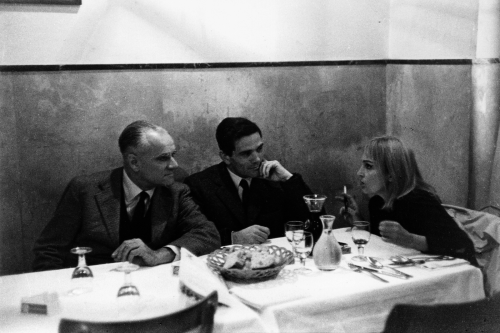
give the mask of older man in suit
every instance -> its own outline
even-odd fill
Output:
[[[218,126],[216,132],[216,137],[220,150],[220,155],[222,162],[186,178],[185,182],[190,188],[194,199],[199,204],[202,211],[210,220],[214,222],[220,234],[223,245],[232,244],[257,244],[265,242],[268,238],[284,236],[284,222],[291,220],[298,220],[305,221],[308,216],[308,210],[303,199],[303,195],[312,193],[299,174],[292,174],[277,161],[267,161],[262,157],[263,149],[262,133],[258,126],[246,118],[237,117],[224,119]]]
[[[89,265],[117,261],[128,261],[151,266],[171,262],[179,258],[179,251],[182,246],[197,255],[207,254],[220,246],[220,239],[214,224],[205,217],[191,198],[187,186],[174,181],[173,171],[178,166],[174,156],[176,150],[174,141],[165,129],[145,121],[137,121],[127,126],[119,137],[119,144],[123,159],[123,168],[111,170],[74,178],[67,187],[52,219],[42,232],[34,247],[35,258],[33,270],[47,270],[75,266],[77,257],[69,252],[72,247],[92,247],[92,252],[86,256]]]

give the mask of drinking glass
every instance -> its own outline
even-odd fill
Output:
[[[72,274],[71,281],[72,288],[69,293],[71,295],[79,295],[88,292],[92,290],[92,286],[93,274],[89,267],[88,267],[86,263],[85,254],[89,253],[93,250],[89,247],[77,247],[72,249],[71,248],[71,253],[78,255],[78,265],[75,269]]]
[[[307,274],[311,272],[311,270],[305,267],[305,263],[306,259],[311,252],[313,248],[314,243],[313,239],[313,235],[309,232],[300,232],[303,236],[299,241],[295,241],[300,237],[294,237],[294,244],[295,250],[299,257],[302,267],[293,270],[298,273]],[[298,231],[294,233],[299,233]]]
[[[131,272],[135,271],[140,267],[137,265],[129,262],[125,262],[120,266],[116,268],[116,271],[124,272],[124,284],[119,290],[117,296],[118,298],[126,296],[135,296],[139,298],[140,294],[136,286],[132,282],[131,276]]]
[[[304,230],[305,228],[305,223],[301,221],[290,221],[285,223],[285,234],[288,241],[292,247],[294,254],[295,257],[297,257],[297,254],[295,250],[294,241],[294,237],[296,242],[297,241],[301,241],[299,240],[302,239]]]
[[[351,258],[351,260],[358,261],[367,261],[367,259],[364,255],[364,247],[368,242],[370,238],[371,234],[370,229],[370,223],[366,221],[354,221],[352,228],[352,237],[353,241],[358,247],[358,255]]]

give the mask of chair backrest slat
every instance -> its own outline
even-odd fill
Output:
[[[62,318],[59,325],[59,333],[116,333],[140,332],[149,333],[196,333],[209,333],[213,332],[214,318],[218,302],[217,292],[214,291],[204,299],[186,308],[173,313],[158,317],[145,320],[114,322],[99,322],[81,321]]]

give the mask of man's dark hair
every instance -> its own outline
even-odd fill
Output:
[[[245,118],[241,117],[228,117],[223,120],[218,126],[216,130],[216,139],[220,150],[225,154],[231,156],[235,148],[235,142],[243,137],[251,135],[258,132],[262,138],[262,133],[259,127],[253,122]]]
[[[144,120],[140,120],[134,122],[130,124],[124,129],[119,138],[118,143],[122,154],[126,152],[129,147],[138,147],[143,143],[144,133],[148,130],[158,130],[162,128],[149,122]]]

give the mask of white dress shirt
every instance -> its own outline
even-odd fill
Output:
[[[132,220],[133,212],[139,201],[140,194],[143,190],[138,187],[128,176],[124,169],[123,172],[123,182],[124,196],[127,213],[130,219]],[[164,247],[170,248],[174,252],[175,256],[174,261],[179,260],[180,258],[180,249],[176,246],[168,245]],[[153,194],[154,194],[155,188],[151,189],[152,190],[144,191],[149,194],[149,199],[146,200],[145,206],[147,211],[149,208]]]
[[[240,185],[241,180],[244,179],[247,181],[249,186],[251,185],[252,178],[243,178],[235,174],[229,169],[227,169],[229,172],[230,176],[238,191],[238,193],[241,201],[242,199],[242,195],[243,189]]]

